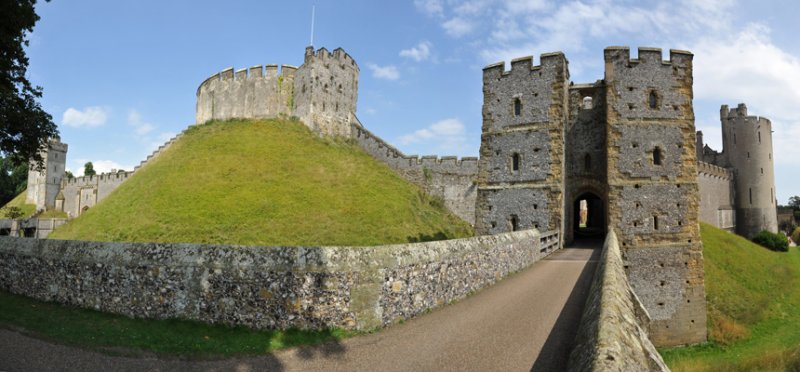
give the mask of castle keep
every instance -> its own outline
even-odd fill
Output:
[[[535,228],[563,244],[585,236],[613,235],[620,246],[625,270],[633,290],[651,318],[650,337],[659,347],[705,341],[706,325],[703,261],[698,219],[749,237],[761,230],[777,231],[770,120],[749,115],[743,104],[734,109],[721,107],[723,151],[717,152],[703,144],[702,133],[694,131],[692,53],[670,49],[668,60],[663,60],[661,49],[639,48],[637,58],[631,58],[628,47],[609,47],[604,50],[605,73],[602,79],[581,85],[570,81],[568,59],[561,53],[542,54],[537,65],[531,56],[512,60],[508,71],[502,62],[483,68],[483,117],[480,158],[466,158],[406,155],[365,129],[356,116],[359,67],[343,49],[315,51],[308,47],[301,67],[269,65],[237,70],[227,69],[206,79],[197,90],[196,124],[233,118],[266,118],[297,115],[315,134],[349,137],[369,154],[427,192],[443,199],[446,207],[475,226],[478,235],[494,235]],[[103,199],[137,170],[66,180],[63,176],[67,146],[55,140],[49,147],[44,170],[30,172],[28,200],[40,209],[61,209],[74,218]],[[141,166],[175,141],[179,134],[142,162]]]

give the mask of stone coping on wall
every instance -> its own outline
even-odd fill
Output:
[[[69,241],[0,237],[0,288],[21,295],[141,318],[180,318],[265,329],[289,328],[318,329],[337,327],[348,329],[371,329],[388,325],[462,298],[536,262],[559,248],[559,232],[525,231],[452,240],[367,247],[268,247],[151,243],[128,243]]]
[[[600,260],[597,267],[576,338],[575,346],[570,355],[568,371],[665,371],[669,370],[655,347],[648,338],[647,329],[650,317],[630,286],[625,270],[618,242],[613,227],[609,227]]]

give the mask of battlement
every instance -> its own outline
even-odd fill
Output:
[[[630,58],[630,48],[622,46],[612,46],[604,49],[605,62],[624,62],[626,67],[634,67],[638,65],[653,65],[657,64],[666,65],[684,65],[693,58],[693,54],[687,51],[674,49],[669,49],[669,60],[662,60],[662,48],[642,47],[637,48],[638,58]]]
[[[52,138],[48,143],[48,145],[49,149],[50,149],[63,152],[67,152],[68,148],[68,145],[64,143],[61,143],[59,138]]]
[[[122,181],[133,175],[134,171],[119,171],[115,172],[110,172],[99,174],[100,175],[75,177],[71,179],[64,178],[62,182],[66,185],[77,186],[84,186],[95,185],[99,183]]]
[[[298,67],[286,64],[280,65],[280,73],[278,73],[278,64],[268,64],[264,66],[258,65],[236,70],[232,67],[227,68],[209,77],[200,84],[197,89],[196,94],[198,96],[203,92],[209,90],[213,82],[228,81],[240,81],[248,79],[272,79],[276,77],[280,77],[286,79],[294,76]]]
[[[322,61],[336,61],[341,63],[346,66],[351,66],[357,70],[360,70],[354,59],[340,47],[333,50],[333,52],[329,52],[326,48],[322,47],[315,51],[312,46],[309,46],[305,49],[304,64],[308,63],[315,59]]]
[[[484,81],[494,78],[498,79],[512,75],[520,75],[527,76],[533,71],[538,71],[540,77],[544,73],[543,66],[556,66],[567,63],[565,55],[561,52],[540,54],[540,65],[533,65],[533,56],[522,57],[513,59],[510,63],[511,69],[505,71],[505,63],[503,61],[488,65],[483,68],[483,73]]]
[[[704,174],[708,176],[713,176],[725,180],[729,181],[733,180],[733,175],[730,170],[716,165],[701,161],[698,161],[697,166],[697,170],[698,174]]]
[[[760,116],[749,116],[747,106],[743,103],[739,103],[736,108],[730,109],[728,105],[722,105],[720,111],[720,120],[725,121],[737,118],[743,118],[747,122],[753,122],[753,124],[766,124],[770,126],[771,122],[768,118]]]

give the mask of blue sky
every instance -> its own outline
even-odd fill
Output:
[[[302,64],[303,49],[309,44],[311,6],[316,5],[314,46],[329,48],[343,47],[361,66],[357,115],[365,126],[408,154],[477,156],[480,142],[482,92],[481,69],[487,64],[533,54],[536,64],[541,53],[563,51],[569,60],[571,79],[579,84],[603,78],[603,48],[612,45],[630,45],[634,57],[638,45],[667,49],[686,49],[695,53],[694,86],[696,125],[711,146],[720,151],[719,105],[746,102],[751,114],[769,117],[773,122],[778,200],[782,203],[800,191],[800,55],[798,5],[790,0],[745,3],[727,0],[658,2],[624,1],[473,0],[217,2],[199,1],[53,1],[36,5],[41,19],[31,35],[29,79],[44,87],[43,106],[53,117],[69,147],[67,168],[80,175],[84,163],[91,160],[100,172],[115,168],[131,169],[162,143],[194,122],[196,87],[209,75],[228,67],[240,68],[258,64]]]

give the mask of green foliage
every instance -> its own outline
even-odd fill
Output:
[[[800,227],[796,227],[792,233],[791,235],[792,239],[796,244],[800,244]]]
[[[419,188],[403,180],[390,169],[347,141],[321,138],[295,120],[213,122],[193,127],[158,157],[151,161],[98,205],[53,232],[50,237],[60,239],[149,242],[184,242],[218,244],[265,245],[372,245],[407,242],[410,237],[426,236],[452,238],[472,236],[471,226],[447,211],[441,202],[422,193]]]
[[[91,162],[87,162],[84,166],[84,176],[92,176],[96,175],[96,172],[93,167],[93,163]]]
[[[800,250],[793,248],[787,253],[769,251],[737,235],[701,223],[701,234],[703,245],[709,336],[709,343],[700,345],[660,350],[670,368],[675,371],[772,370],[795,370],[800,364],[800,327],[791,326],[800,323]]]
[[[42,97],[42,88],[31,84],[26,77],[28,64],[25,48],[28,44],[27,36],[33,29],[39,17],[35,12],[35,0],[0,1],[0,13],[3,19],[0,29],[0,98],[0,151],[17,164],[26,164],[31,158],[41,165],[43,159],[38,151],[45,146],[49,138],[58,136],[58,131],[50,115],[43,110],[37,100]]]
[[[800,196],[793,196],[789,198],[789,203],[787,204],[795,210],[800,210]]]
[[[12,219],[12,220],[17,219],[23,217],[24,213],[21,208],[14,206],[8,206],[3,208],[2,207],[3,214],[5,218]]]
[[[0,157],[0,205],[4,205],[21,193],[26,189],[27,183],[28,168],[27,163],[14,163],[10,158]]]
[[[788,251],[788,239],[784,235],[780,234],[773,233],[767,230],[763,230],[753,237],[753,242],[760,245],[773,251],[785,252]]]
[[[65,175],[64,176],[69,180],[71,180],[75,178],[75,177],[71,171],[65,171]]]
[[[357,333],[337,329],[314,331],[289,330],[283,331],[259,331],[241,327],[231,327],[184,320],[152,320],[134,319],[123,316],[38,301],[0,291],[0,326],[22,327],[27,331],[59,342],[83,347],[114,348],[116,352],[125,351],[118,348],[153,352],[164,355],[180,355],[209,357],[268,353],[277,349],[301,345],[310,345],[340,340]]]

